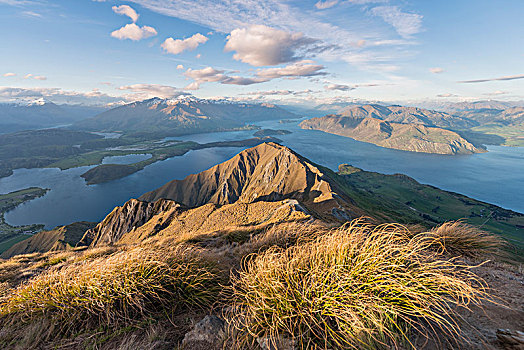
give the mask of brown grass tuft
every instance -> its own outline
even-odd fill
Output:
[[[429,249],[427,241],[417,236],[410,238],[410,233],[405,227],[394,224],[376,226],[357,220],[346,226],[331,232],[312,241],[284,249],[273,247],[253,258],[246,259],[243,267],[238,276],[233,279],[234,311],[233,321],[238,331],[234,344],[239,348],[251,347],[259,339],[267,339],[275,345],[283,338],[293,339],[299,349],[321,348],[365,348],[409,346],[412,332],[429,338],[443,332],[449,337],[458,337],[460,333],[455,306],[467,307],[471,304],[479,305],[487,296],[484,282],[473,273],[470,268]]]
[[[437,250],[441,253],[446,253],[468,257],[475,257],[498,256],[503,255],[502,249],[506,244],[502,238],[494,234],[482,230],[476,227],[459,220],[445,223],[427,232],[421,233],[419,238],[427,240],[431,247]]]
[[[220,290],[221,275],[211,263],[202,259],[195,250],[180,246],[171,249],[156,247],[138,247],[91,260],[85,259],[60,268],[52,269],[26,282],[0,300],[0,322],[18,324],[42,318],[48,319],[53,326],[53,333],[68,334],[89,329],[120,327],[162,313],[173,313],[181,310],[205,307],[214,301]]]

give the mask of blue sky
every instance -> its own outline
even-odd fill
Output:
[[[242,100],[262,100],[313,105],[362,99],[398,102],[427,100],[450,101],[481,99],[524,100],[524,2],[520,0],[439,0],[312,0],[144,0],[122,1],[62,0],[0,0],[0,102],[43,97],[56,102],[99,104],[138,100],[154,96],[169,97],[190,93],[200,97],[224,96]]]

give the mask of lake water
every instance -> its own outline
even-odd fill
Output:
[[[312,130],[301,130],[296,123],[282,124],[272,121],[257,124],[265,128],[290,130],[293,134],[276,136],[286,145],[314,162],[336,170],[339,164],[346,163],[368,170],[389,174],[404,173],[423,183],[460,193],[516,211],[524,212],[524,148],[489,146],[487,153],[464,156],[432,155],[386,149],[339,136]],[[99,221],[116,206],[156,188],[173,179],[181,179],[190,174],[199,172],[230,158],[244,148],[230,147],[192,151],[183,156],[155,163],[136,173],[125,178],[102,184],[87,186],[79,176],[91,167],[83,167],[61,171],[57,169],[17,169],[12,176],[0,179],[0,194],[32,186],[46,187],[52,189],[45,196],[26,203],[6,214],[6,221],[14,225],[34,223],[44,223],[48,228],[81,220]],[[245,131],[201,134],[172,138],[180,140],[192,140],[200,143],[251,138],[254,131]],[[130,158],[116,158],[111,161],[130,161]],[[144,157],[149,155],[136,155]]]

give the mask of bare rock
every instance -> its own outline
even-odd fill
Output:
[[[225,337],[225,322],[220,318],[214,315],[208,315],[196,324],[190,332],[186,333],[182,343],[183,349],[220,349]]]

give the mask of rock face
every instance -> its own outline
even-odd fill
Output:
[[[250,226],[268,225],[273,223],[308,219],[312,217],[332,221],[343,221],[356,217],[369,214],[358,208],[333,179],[336,175],[323,170],[284,146],[273,143],[265,143],[244,151],[227,161],[198,174],[191,175],[182,180],[174,180],[154,191],[145,194],[138,199],[132,199],[120,207],[115,208],[104,220],[93,229],[86,232],[80,244],[95,246],[119,242],[126,243],[141,241],[153,236],[177,235],[181,232],[194,235]]]
[[[166,201],[162,200],[154,203],[140,201],[135,199],[131,199],[122,206],[116,208],[100,223],[94,228],[87,231],[79,242],[79,245],[90,245],[94,246],[106,244],[115,243],[125,234],[143,225],[158,213],[173,209],[178,210],[180,205],[172,201]]]
[[[64,226],[60,226],[52,230],[39,232],[29,238],[14,245],[8,250],[2,253],[1,257],[6,259],[20,254],[26,254],[38,252],[42,253],[50,251],[66,250],[75,246],[83,236],[86,231],[94,227],[97,224],[89,222],[77,222],[72,224]]]
[[[358,115],[358,113],[353,113],[357,116],[330,115],[319,118],[314,118],[304,121],[300,124],[300,128],[307,129],[319,130],[337,135],[349,137],[359,141],[368,142],[382,147],[417,152],[443,154],[469,154],[485,152],[483,149],[479,149],[455,132],[438,127],[428,126],[416,123],[401,123],[388,121],[373,117],[363,117]]]

